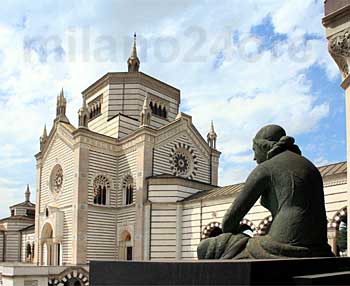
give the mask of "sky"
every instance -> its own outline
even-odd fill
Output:
[[[39,139],[45,124],[50,131],[55,116],[56,98],[62,87],[67,99],[67,115],[73,125],[77,126],[77,113],[82,101],[81,92],[107,72],[127,71],[126,61],[130,54],[134,32],[137,33],[138,54],[141,62],[140,71],[178,88],[181,92],[181,111],[192,115],[194,124],[205,138],[212,119],[218,137],[217,147],[222,152],[219,171],[219,184],[224,185],[242,182],[255,166],[251,149],[251,140],[262,126],[273,123],[282,125],[289,135],[295,138],[304,155],[318,166],[346,160],[345,119],[345,101],[338,69],[328,53],[324,29],[321,23],[323,15],[323,1],[307,0],[223,0],[219,1],[209,0],[194,1],[186,0],[130,0],[30,1],[2,0],[0,15],[0,101],[2,108],[0,115],[0,217],[9,216],[8,206],[23,201],[25,188],[29,184],[35,200],[36,163],[34,156],[39,150]]]

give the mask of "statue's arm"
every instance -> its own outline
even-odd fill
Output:
[[[256,167],[248,177],[242,190],[234,201],[229,208],[224,216],[222,223],[222,229],[224,233],[237,233],[238,231],[240,222],[253,206],[263,192],[269,188],[269,176],[267,170],[261,166]]]

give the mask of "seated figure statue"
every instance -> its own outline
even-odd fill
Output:
[[[288,136],[282,127],[275,125],[269,125],[264,127],[258,132],[253,140],[253,148],[258,166],[250,174],[242,190],[227,211],[223,219],[222,226],[223,233],[216,237],[203,239],[197,249],[198,259],[259,259],[297,257],[320,257],[333,256],[330,247],[327,243],[327,225],[322,178],[318,170],[311,162],[301,155],[301,151],[294,143],[294,139]],[[240,231],[240,222],[257,201],[261,196],[261,204],[271,212],[273,220],[267,235],[250,237]]]

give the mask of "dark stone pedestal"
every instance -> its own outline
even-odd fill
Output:
[[[218,260],[186,262],[181,261],[133,262],[119,261],[121,262],[90,262],[90,285],[95,286],[140,285],[350,285],[350,258],[307,258],[307,259],[263,260],[240,260],[236,261],[226,260],[222,261]]]

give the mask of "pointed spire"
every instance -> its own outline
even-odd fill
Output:
[[[151,118],[151,114],[150,105],[149,95],[147,94],[145,98],[142,110],[140,114],[140,124],[141,126],[146,125],[150,125]]]
[[[47,138],[48,137],[47,134],[46,123],[44,126],[43,134],[43,138]]]
[[[137,55],[136,40],[136,33],[134,33],[134,41],[132,50],[131,55],[128,60],[127,62],[128,64],[128,72],[138,72],[139,70],[140,63],[139,59]]]
[[[62,88],[60,93],[57,97],[56,115],[56,120],[54,121],[60,121],[68,123],[70,122],[66,116],[66,108],[67,102],[65,97],[64,94],[63,88]]]
[[[211,148],[216,149],[216,146],[217,134],[215,133],[213,121],[211,121],[211,124],[209,133],[207,135],[207,140],[208,144]]]
[[[88,124],[89,112],[86,103],[85,97],[83,95],[83,100],[82,107],[79,109],[78,114],[79,124],[79,128],[88,128]]]
[[[29,184],[27,184],[27,187],[25,193],[25,202],[30,202],[30,195],[31,193],[29,188]]]
[[[41,150],[47,141],[48,136],[47,133],[46,125],[45,123],[43,133],[41,137],[40,138],[40,148]]]

